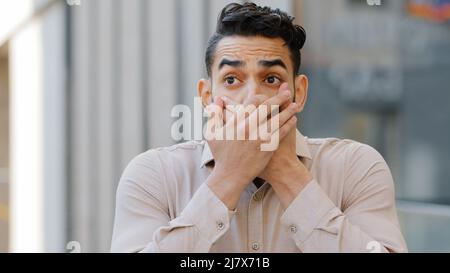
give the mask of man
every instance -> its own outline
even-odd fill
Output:
[[[198,82],[198,92],[207,108],[213,106],[219,109],[213,127],[218,130],[236,128],[236,134],[247,136],[243,141],[214,138],[201,142],[192,141],[170,147],[147,151],[134,159],[124,171],[117,193],[116,215],[111,250],[122,252],[384,252],[403,252],[407,250],[398,223],[395,206],[393,180],[388,167],[380,154],[368,146],[350,140],[328,139],[307,139],[296,130],[296,114],[302,111],[307,100],[308,78],[299,72],[301,58],[300,51],[307,39],[303,28],[292,23],[293,18],[280,11],[248,3],[227,5],[218,18],[216,33],[209,40],[205,60],[209,78]],[[258,126],[266,125],[270,136],[250,139],[252,121]],[[261,149],[261,145],[276,136],[280,143],[271,151]],[[246,113],[227,111],[235,104],[255,107]],[[262,115],[259,108],[281,106],[280,110]]]

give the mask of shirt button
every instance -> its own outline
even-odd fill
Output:
[[[290,225],[290,227],[289,228],[292,233],[296,233],[297,231],[297,227],[294,225]]]
[[[260,246],[258,242],[257,244],[256,242],[252,244],[252,249],[255,251],[259,250]]]
[[[219,222],[217,225],[217,228],[219,231],[223,230],[224,226],[224,223],[223,222]]]
[[[262,198],[262,194],[261,193],[257,193],[253,196],[253,200],[257,202],[261,200]]]

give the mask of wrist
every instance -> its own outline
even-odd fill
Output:
[[[312,176],[308,170],[300,160],[301,159],[295,158],[297,159],[284,162],[281,166],[280,170],[278,170],[276,177],[271,177],[271,181],[275,182],[277,184],[283,185],[287,186],[293,183],[300,184],[306,184],[312,180]]]
[[[277,177],[270,180],[272,187],[276,193],[278,195],[283,206],[286,209],[290,204],[300,193],[307,185],[307,184],[313,180],[313,177],[303,164],[299,160],[297,164],[286,164],[283,170],[282,174]]]
[[[220,172],[219,170],[213,170],[206,182],[209,187],[223,203],[227,206],[229,210],[234,210],[237,206],[241,194],[244,190],[248,182],[244,184],[244,179],[233,174]]]
[[[211,175],[212,176],[224,181],[229,181],[229,183],[234,185],[238,185],[244,188],[255,178],[253,177],[249,177],[248,172],[244,172],[234,169],[230,170],[229,168],[224,168],[218,164],[216,165],[215,165]]]

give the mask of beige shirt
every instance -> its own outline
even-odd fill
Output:
[[[285,210],[268,182],[258,189],[252,182],[241,195],[236,211],[230,211],[204,182],[212,170],[213,157],[206,142],[188,142],[170,147],[151,150],[139,155],[128,165],[121,178],[117,192],[115,220],[111,252],[248,252],[252,253],[271,252],[406,252],[407,248],[400,230],[395,207],[394,186],[392,177],[388,167],[381,155],[371,147],[351,140],[327,139],[309,139],[297,132],[297,154],[310,171],[314,178]]]

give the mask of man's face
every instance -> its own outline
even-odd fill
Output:
[[[224,38],[218,43],[214,57],[214,61],[211,68],[212,74],[210,79],[201,79],[198,84],[198,94],[201,98],[204,106],[209,105],[215,97],[227,97],[233,101],[233,104],[243,104],[247,98],[257,95],[262,95],[268,98],[276,95],[283,83],[287,83],[296,101],[300,106],[302,111],[307,99],[308,83],[308,78],[304,75],[295,75],[289,49],[281,38],[268,38],[260,36],[247,37],[241,36],[231,36]]]
[[[294,72],[289,49],[279,37],[274,39],[258,36],[251,37],[235,36],[230,36],[222,39],[217,45],[213,64],[212,63],[211,90],[213,96],[226,96],[238,103],[243,103],[248,96],[261,95],[272,97],[277,93],[282,83],[287,82],[291,90],[294,90]]]

